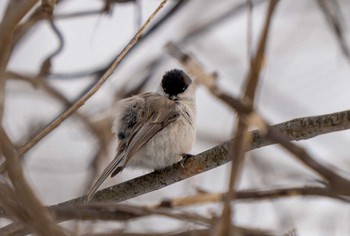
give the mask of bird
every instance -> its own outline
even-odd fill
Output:
[[[105,180],[109,176],[113,177],[119,173],[126,167],[159,170],[179,162],[188,154],[196,140],[196,122],[195,85],[187,74],[183,71],[179,69],[173,69],[166,72],[163,76],[160,84],[156,92],[148,92],[120,100],[116,105],[116,110],[112,130],[115,135],[117,142],[116,154],[115,157],[104,170],[101,175],[93,185],[87,195],[86,201],[90,201],[100,186]]]

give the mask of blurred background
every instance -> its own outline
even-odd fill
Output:
[[[171,40],[195,57],[208,72],[217,73],[219,86],[233,96],[240,97],[245,77],[249,70],[249,55],[255,50],[266,14],[268,1],[222,0],[213,1],[207,0],[178,1],[172,0],[167,3],[143,37],[98,92],[74,114],[25,154],[23,161],[26,176],[39,197],[46,205],[56,204],[85,194],[93,179],[114,156],[115,145],[110,130],[114,104],[118,99],[145,91],[155,91],[164,72],[174,68],[185,69],[166,50],[165,45]],[[51,24],[45,20],[40,21],[27,31],[14,50],[7,67],[8,75],[5,91],[5,108],[3,124],[13,142],[19,147],[27,142],[78,98],[100,78],[102,72],[121,51],[161,1],[153,0],[118,1],[88,0],[60,0],[54,10],[54,27],[60,32],[56,34]],[[268,42],[265,65],[257,92],[256,110],[272,124],[300,117],[325,114],[349,109],[350,92],[350,56],[347,46],[350,39],[350,2],[346,0],[281,0],[272,21],[270,36]],[[299,235],[350,235],[350,204],[326,198],[292,197],[278,200],[235,202],[235,222],[240,225],[284,232],[293,230]],[[303,186],[314,183],[317,176],[276,145],[255,150],[247,154],[239,189],[262,189],[278,187]],[[229,139],[234,135],[235,114],[223,103],[209,93],[205,88],[197,86],[197,141],[191,152],[195,155]],[[137,204],[152,204],[167,198],[194,194],[197,188],[212,192],[226,192],[230,164],[215,169],[159,190],[128,201]],[[331,166],[344,176],[350,177],[350,162],[349,155],[350,131],[344,131],[316,137],[310,140],[297,142],[321,162]],[[125,225],[104,222],[96,223],[96,230],[115,229],[122,227],[131,231],[160,232],[194,227],[191,223],[185,224],[181,222],[157,217],[151,217],[147,219],[133,221]],[[104,187],[147,173],[143,170],[126,169],[122,174],[105,182]],[[182,210],[208,215],[221,212],[221,204],[210,204],[201,206],[191,207]],[[51,59],[51,69],[43,74],[43,63],[61,47]],[[2,18],[8,1],[2,0],[0,4],[0,17]],[[80,223],[80,232],[87,230],[85,223]]]

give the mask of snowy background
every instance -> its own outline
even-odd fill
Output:
[[[316,1],[294,0],[281,0],[273,20],[268,46],[266,65],[258,91],[256,109],[272,124],[300,117],[330,113],[349,109],[350,92],[350,62],[344,55],[335,36]],[[180,64],[166,53],[164,46],[169,41],[181,42],[181,46],[195,55],[207,70],[218,73],[220,86],[234,95],[239,96],[245,76],[248,70],[247,17],[246,10],[228,17],[210,30],[188,40],[183,40],[192,29],[245,1],[228,1],[192,0],[154,34],[146,40],[128,57],[100,90],[79,110],[94,121],[109,112],[117,91],[126,83],[133,84],[142,79],[142,68],[153,59],[162,57],[162,61],[154,72],[144,91],[154,91],[163,73],[171,68],[182,68]],[[26,175],[39,197],[47,205],[56,204],[85,194],[90,162],[96,148],[96,141],[76,117],[68,119],[25,155],[24,162]],[[63,34],[65,43],[64,51],[53,60],[53,73],[74,73],[78,71],[92,71],[103,67],[122,49],[159,3],[154,0],[139,0],[139,6],[130,3],[116,5],[110,15],[101,14],[92,16],[57,20],[57,25]],[[236,203],[235,221],[239,224],[284,232],[293,229],[300,235],[350,235],[350,205],[338,201],[321,198],[292,198],[280,200]],[[32,129],[40,129],[57,116],[64,108],[61,103],[25,83],[11,80],[7,83],[4,124],[14,143],[24,143]],[[239,189],[311,184],[316,177],[279,147],[273,146],[249,152]],[[198,139],[191,153],[199,153],[223,142],[232,136],[236,116],[221,102],[212,97],[203,87],[197,88]],[[58,46],[57,38],[53,35],[46,22],[41,22],[25,39],[11,58],[9,69],[30,74],[37,74],[44,59]],[[193,194],[197,187],[213,192],[222,192],[226,190],[229,166],[226,165],[152,193],[130,200],[131,203],[144,204],[156,203],[165,198]],[[346,176],[350,176],[350,162],[349,155],[350,131],[345,131],[318,137],[298,143],[323,163],[328,163]],[[92,77],[72,79],[61,79],[52,76],[48,82],[72,100],[76,99],[92,81]],[[146,220],[139,220],[126,226],[128,230],[165,230],[192,227],[192,225],[153,217]],[[84,0],[72,0],[61,3],[55,11],[56,15],[102,8],[102,1]],[[253,8],[253,45],[255,45],[266,13],[267,3],[262,3]],[[344,33],[350,43],[350,1],[339,0]],[[106,181],[105,187],[147,172],[135,170],[125,170],[119,177]],[[220,213],[220,203],[186,209],[208,214],[212,211]],[[170,0],[162,14],[175,3]],[[7,1],[2,0],[0,4],[1,13]],[[113,147],[111,142],[109,158],[113,158]],[[111,223],[110,228],[119,228]]]

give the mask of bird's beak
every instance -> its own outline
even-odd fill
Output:
[[[171,100],[175,101],[179,98],[175,95],[170,95],[169,98]]]

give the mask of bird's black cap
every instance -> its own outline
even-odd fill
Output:
[[[181,70],[177,69],[174,69],[167,72],[166,72],[162,79],[161,85],[165,93],[166,93],[170,96],[176,96],[181,93],[185,91],[187,88],[192,82],[188,75]]]

